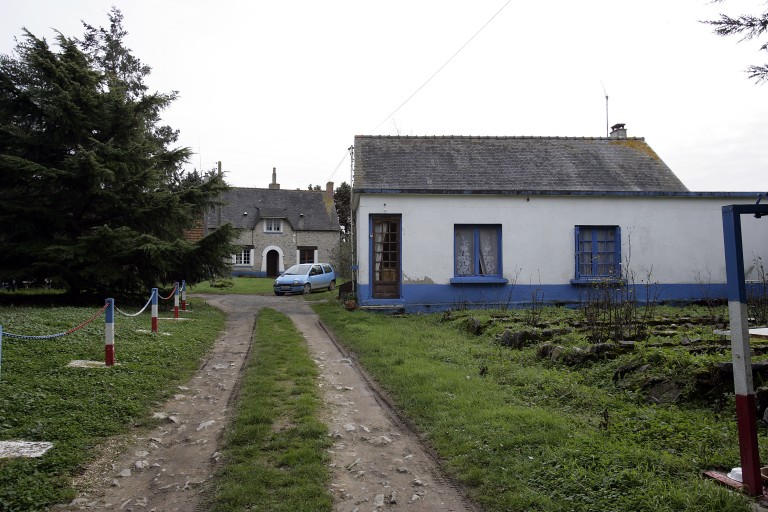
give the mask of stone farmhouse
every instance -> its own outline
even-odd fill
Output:
[[[234,187],[224,193],[221,199],[223,205],[210,210],[203,218],[203,235],[229,222],[239,230],[239,236],[234,243],[240,248],[232,257],[232,276],[275,277],[293,264],[302,263],[327,262],[339,242],[341,230],[333,199],[334,183],[328,182],[324,191],[295,190],[281,190],[276,178],[276,169],[272,169],[272,182],[268,188],[248,188]]]

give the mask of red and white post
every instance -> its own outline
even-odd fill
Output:
[[[181,290],[181,310],[183,311],[187,311],[186,308],[186,281],[182,279]]]
[[[174,286],[175,284],[174,291],[174,319],[178,319],[179,317],[179,283],[175,281]]]
[[[758,496],[763,493],[756,421],[756,401],[753,383],[748,316],[747,297],[744,268],[741,214],[753,214],[759,218],[764,215],[768,215],[768,205],[755,205],[730,205],[722,208],[730,330],[738,434],[743,483],[749,495]]]
[[[158,288],[152,288],[151,303],[151,332],[155,333],[158,332]]]
[[[105,366],[109,367],[114,365],[114,299],[111,298],[106,299],[107,305],[105,317]]]

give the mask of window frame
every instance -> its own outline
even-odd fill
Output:
[[[252,266],[251,256],[252,252],[252,247],[242,247],[241,250],[233,255],[233,264],[237,266]]]
[[[298,263],[317,263],[315,256],[316,255],[317,247],[315,246],[301,246],[297,248],[299,255],[299,259]],[[303,261],[305,260],[304,256],[308,256],[306,255],[311,255],[311,261]]]
[[[282,226],[282,219],[278,218],[264,218],[264,233],[283,233]]]
[[[617,225],[574,225],[574,277],[571,281],[572,284],[617,283],[624,283],[621,257],[621,227]],[[608,273],[599,273],[599,267],[608,264],[600,260],[600,254],[609,254],[608,250],[600,252],[600,242],[605,244],[606,240],[599,240],[599,234],[601,230],[612,230],[614,249],[612,259],[613,261],[610,265],[613,271]],[[588,229],[591,233],[591,248],[590,255],[592,272],[584,274],[581,270],[580,255],[588,253],[581,250],[582,234]]]
[[[504,277],[503,270],[502,225],[497,223],[476,223],[472,224],[461,223],[453,225],[453,251],[452,264],[453,268],[452,272],[453,276],[450,280],[450,284],[504,284],[508,282]],[[456,274],[457,243],[456,245],[457,231],[460,229],[468,230],[471,229],[473,233],[473,266],[476,272],[472,274]],[[478,273],[481,267],[480,260],[480,253],[481,249],[480,240],[480,231],[483,229],[494,229],[496,232],[496,249],[497,271],[493,274],[484,274]]]

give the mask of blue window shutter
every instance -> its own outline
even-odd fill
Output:
[[[575,278],[578,279],[580,278],[579,265],[579,226],[575,226],[574,231],[575,237],[574,235],[575,241],[574,256],[575,274]]]
[[[502,237],[502,230],[501,226],[497,226],[497,258],[498,262],[497,267],[498,276],[502,277],[504,276],[503,267],[503,260]]]
[[[618,277],[622,277],[621,258],[621,230],[620,226],[616,226],[615,231],[615,260],[616,268],[618,271]]]

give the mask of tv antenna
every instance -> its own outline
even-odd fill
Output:
[[[601,86],[602,86],[605,97],[605,101],[606,121],[606,137],[610,137],[609,126],[608,104],[609,97],[607,92],[601,80]]]

